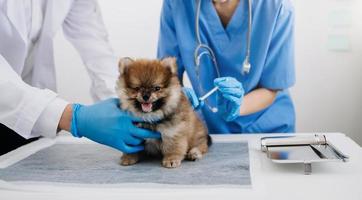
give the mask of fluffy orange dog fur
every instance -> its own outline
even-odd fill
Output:
[[[201,159],[204,154],[208,152],[208,147],[211,143],[211,139],[208,135],[205,127],[193,110],[185,95],[183,94],[181,85],[177,76],[177,66],[175,58],[168,57],[162,60],[149,60],[143,59],[137,60],[133,60],[129,58],[124,58],[120,60],[119,67],[120,75],[117,84],[117,90],[120,100],[121,109],[131,112],[134,116],[142,118],[145,122],[137,125],[143,128],[147,128],[161,133],[162,140],[146,139],[144,152],[132,154],[123,154],[121,161],[121,165],[131,165],[137,163],[143,155],[163,156],[162,165],[167,168],[174,168],[179,167],[183,159],[194,160]]]

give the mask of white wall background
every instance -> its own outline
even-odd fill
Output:
[[[296,49],[297,83],[292,92],[296,107],[297,115],[297,132],[344,132],[362,145],[362,11],[362,0],[294,0],[296,11]],[[124,56],[153,58],[156,54],[160,11],[162,0],[154,0],[150,1],[138,0],[129,1],[125,0],[109,1],[99,0],[106,26],[110,36],[110,42],[118,56]],[[85,103],[91,103],[89,92],[90,83],[85,69],[76,52],[70,44],[64,40],[62,34],[58,34],[55,41],[58,85],[58,89],[61,96],[70,101]]]
[[[302,132],[313,131],[344,132],[357,141],[362,145],[362,11],[362,0],[295,0],[296,16],[296,63],[297,83],[292,92],[296,104],[297,120],[297,130]],[[331,50],[329,46],[333,48],[341,51]],[[339,36],[333,41],[334,36]]]

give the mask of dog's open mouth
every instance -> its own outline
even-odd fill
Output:
[[[138,110],[144,112],[142,113],[147,113],[154,112],[161,108],[164,104],[165,103],[165,99],[164,98],[160,98],[155,101],[151,102],[145,102],[135,101],[135,106]]]
[[[142,111],[145,112],[151,112],[152,111],[152,107],[153,107],[152,103],[141,103]]]

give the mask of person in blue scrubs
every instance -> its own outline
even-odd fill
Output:
[[[200,19],[200,34],[202,42],[212,48],[216,56],[221,77],[217,77],[212,60],[205,55],[201,60],[199,78],[196,74],[196,68],[194,60],[194,51],[197,45],[195,30],[195,12],[197,4],[196,0],[164,0],[161,14],[160,31],[158,47],[158,58],[173,56],[177,58],[178,66],[178,75],[181,82],[185,71],[190,80],[197,98],[217,85],[220,89],[217,95],[210,96],[205,104],[200,110],[210,133],[286,133],[295,131],[295,113],[293,103],[288,90],[295,82],[294,55],[294,10],[290,0],[252,0],[252,25],[250,62],[252,67],[248,75],[241,72],[247,49],[248,15],[248,0],[201,0]],[[215,113],[211,111],[210,106],[217,106],[219,111]]]

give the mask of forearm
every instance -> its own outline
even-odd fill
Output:
[[[58,125],[58,129],[68,131],[70,131],[71,122],[72,118],[72,105],[70,104],[68,104],[64,110],[62,114],[61,118]]]
[[[3,94],[0,99],[0,122],[5,125],[20,135],[25,138],[29,138],[41,136],[48,137],[55,137],[60,117],[68,102],[57,97],[56,93],[48,89],[40,89],[25,83],[9,64],[4,57],[0,53],[0,90]]]
[[[246,115],[254,113],[266,108],[272,104],[276,97],[277,93],[277,91],[264,88],[260,88],[256,89],[244,96],[243,102],[240,108],[240,115]]]

